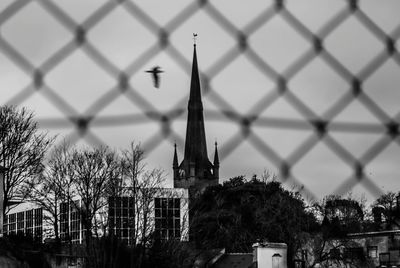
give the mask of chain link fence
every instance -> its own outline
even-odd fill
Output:
[[[185,132],[177,132],[172,126],[174,122],[186,119],[186,104],[189,94],[179,96],[176,105],[168,111],[161,110],[142,94],[140,89],[132,85],[131,78],[149,67],[149,61],[163,51],[188,75],[181,79],[189,80],[191,67],[191,55],[183,54],[171,37],[183,25],[201,11],[235,43],[211,61],[208,68],[202,70],[202,87],[204,96],[216,109],[205,109],[206,129],[209,122],[228,123],[237,126],[238,130],[228,140],[219,140],[222,169],[228,168],[224,161],[245,141],[277,169],[283,181],[303,185],[302,191],[310,197],[319,196],[311,185],[313,180],[322,180],[321,176],[313,178],[304,184],[293,168],[321,142],[351,170],[351,174],[342,179],[335,189],[328,189],[331,193],[342,194],[360,184],[376,197],[383,192],[378,180],[366,173],[366,167],[390,146],[399,145],[399,130],[400,108],[393,114],[388,112],[383,102],[379,103],[365,91],[365,82],[390,61],[395,69],[400,69],[400,56],[396,42],[400,36],[400,22],[389,32],[383,29],[359,6],[361,2],[355,0],[339,1],[342,5],[330,16],[325,18],[316,31],[295,14],[288,3],[282,0],[271,1],[265,8],[256,12],[241,28],[212,1],[201,0],[188,3],[163,25],[159,23],[143,7],[132,0],[106,1],[99,5],[80,23],[55,0],[15,0],[5,4],[0,17],[1,36],[0,47],[4,57],[30,78],[28,84],[17,90],[3,103],[20,105],[39,92],[64,115],[60,118],[50,115],[38,121],[43,129],[67,128],[74,130],[66,138],[74,143],[83,138],[93,145],[106,144],[106,140],[101,139],[93,129],[97,126],[112,129],[117,126],[135,127],[150,121],[159,125],[160,130],[142,142],[149,155],[165,140],[183,145]],[[92,105],[83,112],[76,110],[71,100],[66,99],[45,80],[58,66],[69,59],[78,49],[102,70],[104,76],[111,77],[115,84],[103,92],[94,92]],[[34,3],[61,26],[67,37],[59,47],[48,52],[40,64],[33,63],[18,47],[3,30],[16,18],[26,15],[24,10]],[[144,27],[147,35],[151,35],[153,41],[145,44],[144,49],[137,57],[128,58],[124,68],[115,63],[88,35],[117,9],[121,9]],[[244,58],[272,84],[246,114],[242,112],[224,96],[214,82],[240,57]],[[316,59],[322,61],[324,65],[344,82],[345,89],[339,98],[333,99],[323,112],[316,112],[312,105],[312,100],[306,100],[291,87],[291,83],[302,70],[307,69]],[[278,18],[307,44],[305,50],[289,60],[284,68],[276,66],[260,53],[255,35],[262,28],[268,26]],[[348,20],[356,21],[381,47],[355,70],[327,45],[327,40],[335,36],[334,32],[345,28]],[[280,129],[286,132],[307,131],[313,132],[284,157],[265,137],[257,132],[255,128],[270,129]],[[365,150],[361,155],[357,155],[335,138],[334,132],[354,134],[358,136],[373,134],[380,137],[370,144],[365,144]],[[376,122],[351,122],[336,120],[339,114],[356,101],[375,118]],[[122,94],[138,109],[136,113],[120,115],[101,115],[101,111]],[[280,100],[284,100],[299,115],[299,119],[269,116],[267,111]],[[325,163],[316,162],[309,165],[310,170]],[[200,55],[208,54],[199,46]],[[345,49],[347,40],[339,40]],[[398,151],[391,155],[400,160]],[[164,157],[172,160],[172,153]]]

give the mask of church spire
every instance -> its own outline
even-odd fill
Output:
[[[188,106],[188,114],[185,147],[184,158],[190,162],[204,162],[208,160],[205,133],[204,125],[203,108],[201,97],[201,93],[200,82],[197,59],[196,46],[195,44],[194,47],[192,69],[191,79],[190,94]]]
[[[207,155],[207,148],[205,130],[204,124],[203,107],[201,96],[200,79],[198,65],[197,61],[196,44],[194,44],[193,58],[188,108],[186,135],[184,153],[184,157],[180,165],[176,168],[177,159],[174,154],[174,160],[173,164],[174,168],[174,187],[189,189],[189,196],[203,190],[208,186],[218,184],[219,180],[219,163],[218,152],[213,161],[218,164],[214,166],[209,159]]]

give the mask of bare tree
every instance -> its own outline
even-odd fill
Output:
[[[46,213],[44,213],[44,220],[50,223],[53,228],[52,232],[57,240],[60,238],[59,219],[60,221],[60,204],[71,200],[73,195],[73,182],[69,173],[68,165],[70,157],[69,150],[68,150],[70,146],[64,141],[53,149],[51,154],[43,171],[40,175],[31,177],[26,183],[24,192],[25,198],[38,205],[44,209]],[[60,230],[66,232],[68,238],[68,230]]]
[[[354,199],[350,193],[347,197],[332,195],[327,196],[319,202],[314,202],[310,209],[319,222],[319,229],[311,233],[301,233],[298,238],[298,244],[295,258],[304,260],[307,267],[349,267],[353,268],[360,267],[366,267],[368,261],[362,250],[362,245],[355,240],[348,237],[347,234],[353,232],[361,232],[363,227],[363,222],[365,211],[365,201],[363,197],[358,200]]]
[[[398,229],[400,226],[399,214],[400,215],[399,211],[398,197],[399,199],[400,192],[397,193],[389,191],[376,199],[372,205],[372,213],[374,217],[375,224],[378,224],[377,228],[390,229]],[[382,222],[384,225],[382,226]],[[383,218],[383,223],[382,221]]]
[[[124,170],[124,174],[126,186],[127,186],[134,190],[138,187],[139,179],[145,170],[144,156],[144,152],[141,148],[140,144],[136,144],[135,142],[131,142],[129,149],[122,150],[122,158],[123,162],[122,162]]]
[[[85,240],[88,250],[91,240],[93,230],[97,234],[96,217],[98,214],[105,206],[107,204],[106,191],[110,181],[116,181],[120,175],[119,161],[115,152],[111,151],[106,147],[102,147],[95,149],[85,149],[81,150],[75,149],[72,150],[68,165],[68,173],[71,177],[74,190],[74,193],[70,201],[80,200],[81,204],[79,206],[76,202],[72,202],[81,216],[84,233]]]
[[[302,249],[297,252],[296,257],[298,259],[304,259],[306,267],[327,267],[350,268],[356,268],[367,267],[367,260],[362,251],[351,251],[351,249],[358,249],[362,246],[353,240],[344,238],[338,239],[325,237],[322,233],[316,233],[312,234],[304,233],[299,240],[303,246]]]
[[[27,179],[40,173],[43,167],[42,163],[48,149],[51,145],[54,139],[47,137],[46,133],[39,133],[37,123],[35,122],[33,113],[24,108],[18,109],[12,106],[4,106],[0,108],[0,164],[7,168],[4,175],[4,194],[3,213],[6,213],[6,209],[9,204],[10,200],[21,198],[23,197],[23,186]]]
[[[144,153],[139,144],[132,143],[129,149],[122,151],[120,155],[105,147],[94,149],[83,149],[71,148],[65,142],[55,148],[40,176],[32,177],[26,185],[25,190],[26,197],[43,207],[48,213],[48,219],[54,227],[54,235],[58,238],[61,232],[66,233],[68,239],[68,230],[60,230],[60,207],[62,203],[67,204],[69,210],[77,212],[80,216],[88,257],[88,263],[91,267],[95,267],[104,254],[98,250],[99,244],[91,242],[93,234],[100,238],[99,233],[105,235],[108,231],[112,242],[119,239],[113,239],[113,226],[110,222],[110,201],[128,197],[133,212],[130,216],[130,241],[132,248],[131,263],[135,263],[135,267],[141,267],[146,258],[145,250],[153,243],[155,198],[183,198],[182,194],[169,189],[162,188],[166,176],[164,170],[158,169],[145,170]],[[115,216],[114,221],[126,220]],[[128,208],[123,207],[123,212]],[[102,228],[102,232],[98,232]]]
[[[155,169],[148,171],[145,170],[144,153],[139,144],[131,143],[129,149],[122,151],[122,159],[121,164],[123,168],[124,184],[124,189],[122,193],[118,193],[125,195],[134,200],[133,205],[134,216],[130,222],[130,227],[133,231],[130,238],[130,242],[133,248],[134,253],[132,257],[137,259],[135,261],[139,268],[140,267],[144,257],[144,249],[149,240],[149,236],[151,232],[152,225],[150,220],[151,214],[154,210],[154,197],[159,190],[160,192],[160,186],[165,179],[164,172],[159,169]]]
[[[133,262],[140,268],[145,258],[145,251],[154,241],[156,237],[155,232],[156,223],[155,216],[155,202],[156,198],[172,200],[174,198],[179,198],[182,207],[189,205],[182,202],[187,201],[181,192],[176,190],[163,188],[166,179],[166,175],[165,171],[159,168],[147,169],[144,160],[144,153],[139,144],[132,142],[129,149],[122,151],[122,162],[124,178],[124,189],[122,194],[129,197],[133,200],[134,218],[131,223],[132,233],[132,237],[130,237],[131,245],[133,251],[132,258],[136,258]],[[186,226],[184,221],[187,220],[187,213],[181,213],[183,226]],[[181,227],[183,236],[186,230]]]

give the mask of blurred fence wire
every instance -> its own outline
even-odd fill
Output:
[[[183,69],[190,73],[191,62],[170,42],[170,36],[183,24],[198,12],[202,10],[228,34],[236,41],[237,45],[226,51],[202,75],[202,87],[205,95],[211,94],[211,100],[219,111],[206,111],[207,120],[223,121],[237,124],[240,130],[229,141],[223,141],[220,149],[222,161],[245,140],[257,149],[261,154],[278,168],[282,179],[296,181],[296,177],[291,168],[319,143],[323,143],[336,155],[352,168],[353,174],[334,191],[341,194],[360,183],[377,197],[382,191],[366,173],[364,169],[377,155],[393,142],[400,144],[399,133],[400,112],[394,116],[390,115],[377,102],[364,92],[363,83],[387,61],[391,59],[400,67],[400,55],[396,47],[396,43],[400,36],[400,24],[389,34],[383,30],[362,10],[358,6],[358,0],[349,0],[334,16],[327,18],[323,25],[316,33],[312,31],[287,8],[284,0],[277,0],[250,21],[245,27],[239,28],[228,18],[216,8],[212,1],[200,0],[190,3],[164,25],[160,25],[138,5],[133,1],[124,0],[106,1],[81,23],[78,23],[54,1],[50,0],[29,1],[25,0],[14,0],[0,13],[0,28],[19,14],[30,2],[36,2],[70,32],[74,36],[53,53],[39,67],[33,64],[8,41],[5,35],[0,35],[0,49],[7,58],[32,78],[30,83],[7,103],[19,104],[39,90],[66,116],[62,119],[44,118],[40,121],[41,126],[47,128],[56,128],[65,126],[65,118],[74,125],[79,136],[69,138],[74,142],[80,137],[84,136],[94,144],[104,143],[91,129],[94,125],[110,127],[121,124],[129,124],[133,126],[148,120],[157,122],[161,127],[161,131],[144,142],[146,149],[150,151],[169,136],[182,142],[184,133],[175,133],[170,124],[186,111],[178,106],[167,113],[159,111],[130,84],[129,79],[136,73],[147,67],[143,66],[157,53],[164,51]],[[45,82],[46,75],[78,49],[82,50],[86,55],[117,82],[117,86],[102,96],[83,114],[78,113],[70,103],[59,95]],[[156,38],[156,42],[148,45],[145,52],[128,64],[127,68],[122,69],[117,66],[87,38],[88,33],[117,7],[121,7],[137,20]],[[240,55],[244,56],[264,75],[274,82],[274,90],[264,95],[246,115],[239,112],[214,89],[211,82]],[[292,92],[289,83],[293,77],[317,57],[321,59],[348,84],[348,89],[323,115],[315,113],[305,102]],[[300,57],[293,59],[288,68],[280,72],[259,54],[249,43],[249,38],[261,27],[269,23],[276,15],[282,19],[311,45]],[[350,17],[354,18],[366,28],[385,48],[375,55],[356,73],[349,69],[325,47],[324,40]],[[255,125],[292,130],[311,129],[315,135],[309,137],[287,157],[283,158],[261,137],[252,130]],[[382,134],[381,138],[369,147],[363,155],[357,157],[333,137],[330,133],[336,130],[353,133],[363,133],[367,132]],[[335,117],[356,99],[371,113],[379,119],[380,123],[358,123],[332,122]],[[99,116],[98,113],[121,94],[125,94],[142,112],[138,114],[115,116]],[[271,106],[280,98],[284,98],[305,120],[264,117],[260,114]],[[304,191],[313,196],[305,185]]]

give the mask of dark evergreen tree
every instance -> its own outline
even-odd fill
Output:
[[[290,259],[297,246],[297,236],[304,232],[310,232],[317,227],[316,219],[313,214],[306,211],[305,203],[298,192],[285,190],[280,182],[274,180],[270,181],[260,181],[255,177],[247,182],[243,175],[231,179],[222,185],[208,187],[194,202],[192,209],[191,235],[197,247],[206,249],[219,248],[224,248],[229,252],[252,252],[252,244],[260,240],[272,242],[283,242],[288,244],[288,254]]]

